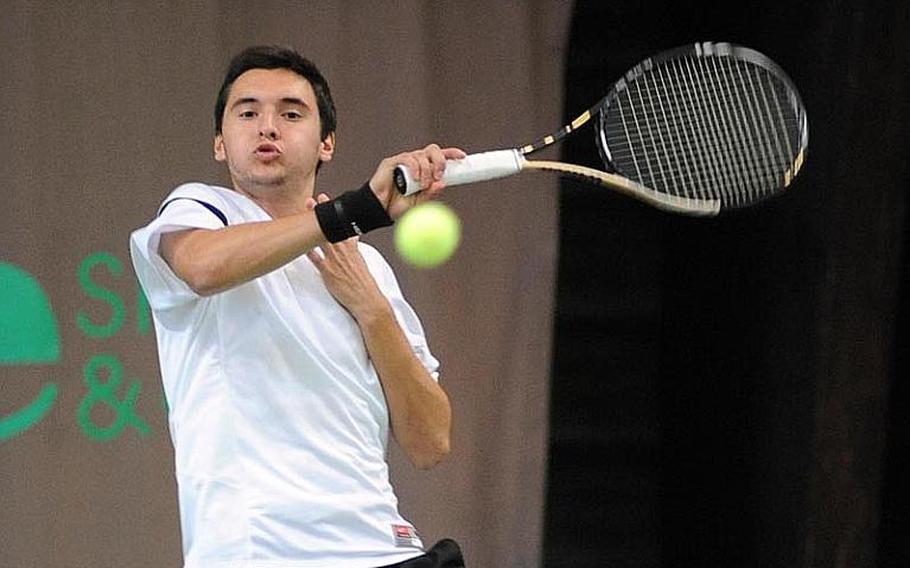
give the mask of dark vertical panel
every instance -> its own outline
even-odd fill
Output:
[[[900,246],[900,228],[906,204],[910,139],[906,127],[910,112],[910,37],[906,36],[910,18],[907,3],[871,2],[860,3],[832,2],[820,9],[808,30],[813,40],[807,53],[817,62],[811,75],[816,113],[820,115],[814,184],[825,189],[825,198],[812,224],[823,237],[825,252],[825,275],[818,298],[815,433],[806,529],[805,566],[867,566],[874,561],[878,521],[887,385],[891,368]],[[827,52],[837,57],[823,59]]]
[[[790,194],[759,207],[706,221],[664,215],[573,183],[564,183],[561,202],[561,252],[553,389],[551,462],[546,541],[548,566],[572,565],[563,554],[627,565],[783,566],[870,565],[876,536],[887,388],[891,370],[901,227],[907,183],[908,54],[907,7],[903,3],[830,1],[796,6],[783,2],[744,4],[652,1],[634,4],[578,2],[567,64],[566,119],[588,105],[626,67],[654,51],[695,40],[725,40],[752,46],[778,61],[797,82],[809,110],[811,138],[808,166]],[[590,140],[578,136],[565,145],[563,160],[598,165]],[[882,540],[906,525],[906,509],[885,506],[893,521]],[[579,503],[604,509],[581,518],[573,513]],[[889,458],[896,469],[901,463],[899,437]],[[637,498],[635,523],[622,515]],[[896,431],[901,407],[892,406],[892,431]],[[570,488],[571,476],[597,482]],[[639,484],[622,481],[627,471]],[[616,416],[636,416],[624,424]]]
[[[642,205],[571,180],[562,181],[560,207],[561,239],[551,403],[551,436],[545,536],[545,565],[551,567],[591,565],[656,566],[660,561],[659,486],[660,435],[658,361],[656,355],[660,332],[664,215]],[[661,14],[661,1],[646,1],[639,3],[577,2],[567,58],[564,118],[567,122],[602,97],[608,87],[630,67],[660,47],[670,47],[682,40],[669,15],[651,19],[648,14]],[[562,147],[562,160],[600,168],[591,130],[570,138]]]
[[[910,565],[910,549],[905,542],[910,531],[910,422],[907,412],[910,407],[910,384],[907,379],[910,375],[910,289],[910,217],[905,215],[902,254],[900,296],[894,344],[894,368],[890,390],[887,432],[887,442],[884,472],[878,558],[878,567],[883,568],[902,568]]]
[[[668,218],[664,279],[662,347],[662,511],[663,559],[666,566],[712,565],[749,566],[794,565],[802,551],[808,475],[810,471],[815,387],[816,299],[824,271],[824,247],[816,228],[809,221],[823,192],[808,179],[819,163],[814,127],[818,119],[804,51],[807,40],[804,27],[813,19],[811,6],[796,7],[773,1],[760,7],[738,6],[715,12],[711,34],[761,50],[787,70],[806,99],[810,118],[810,165],[788,195],[750,210],[733,212],[712,220]],[[697,30],[698,20],[681,14],[681,22]]]

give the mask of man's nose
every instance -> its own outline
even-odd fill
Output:
[[[260,126],[260,136],[273,141],[279,137],[279,132],[274,117],[269,113],[267,113],[262,115]]]

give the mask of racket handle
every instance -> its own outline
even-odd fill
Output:
[[[462,159],[447,161],[443,179],[447,186],[461,185],[500,178],[516,174],[522,169],[524,158],[517,149],[507,149],[471,154]],[[408,169],[402,165],[395,167],[394,176],[394,182],[400,194],[408,196],[421,190],[420,182],[410,176]]]

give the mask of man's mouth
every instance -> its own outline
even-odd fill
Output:
[[[276,145],[268,143],[264,143],[257,146],[254,153],[260,160],[269,161],[279,158],[281,151]]]

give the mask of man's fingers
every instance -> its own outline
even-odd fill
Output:
[[[428,155],[424,152],[418,152],[416,157],[419,167],[419,177],[421,188],[427,188],[433,181],[433,169]]]
[[[443,175],[449,160],[459,160],[464,158],[468,155],[461,149],[452,147],[443,149],[433,143],[424,150],[429,154],[432,163],[434,174],[432,183],[424,189],[425,198],[431,199],[434,198],[442,191],[446,184],[443,180]]]
[[[459,160],[464,158],[468,155],[459,148],[447,148],[443,149],[433,143],[425,149],[431,164],[432,170],[432,183],[423,190],[435,195],[446,186],[442,181],[449,160]]]
[[[448,159],[462,159],[466,154],[458,148],[448,148],[444,150],[435,144],[431,144],[422,149],[402,154],[396,157],[397,164],[406,166],[412,178],[419,181],[422,188],[426,190],[442,179],[446,164]]]
[[[456,160],[465,158],[468,155],[463,150],[453,147],[442,149],[442,153],[447,160]]]
[[[442,177],[446,164],[446,159],[440,147],[435,144],[430,144],[424,148],[423,152],[427,157],[431,170],[431,177],[432,181],[439,181]]]
[[[410,178],[419,180],[419,164],[415,157],[410,153],[404,153],[394,157],[395,165],[401,165],[405,167]]]
[[[464,159],[467,155],[462,149],[454,147],[441,148],[438,144],[430,144],[422,149],[399,154],[383,160],[370,180],[370,186],[383,203],[392,218],[397,218],[413,205],[436,197],[445,186],[444,174],[449,161]],[[402,166],[406,169],[408,178],[417,182],[422,190],[421,194],[415,194],[402,198],[391,183],[393,169],[397,166]]]

